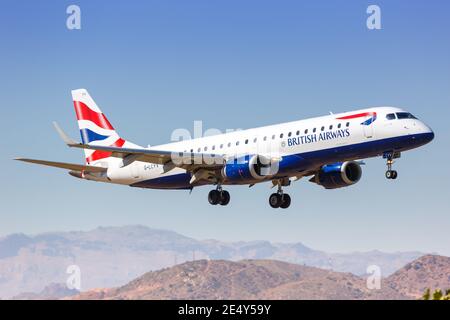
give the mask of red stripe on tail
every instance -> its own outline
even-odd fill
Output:
[[[114,130],[114,129],[103,113],[98,113],[90,109],[87,105],[82,102],[78,101],[74,101],[74,105],[78,121],[79,120],[86,120],[94,122],[96,125],[104,129]]]

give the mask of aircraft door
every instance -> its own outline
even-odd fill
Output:
[[[373,138],[374,132],[374,126],[372,121],[369,120],[372,119],[372,116],[366,116],[362,125],[364,134],[365,137],[369,139],[369,138]]]

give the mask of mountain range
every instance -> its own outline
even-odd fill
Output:
[[[117,288],[91,290],[69,298],[74,299],[197,299],[303,299],[327,299],[352,300],[357,299],[372,300],[419,299],[426,288],[450,288],[450,258],[436,255],[426,255],[408,264],[380,282],[380,287],[368,288],[366,279],[349,273],[338,272],[272,260],[244,260],[237,262],[221,260],[202,260],[190,262],[153,272],[148,272],[125,285]]]
[[[95,288],[119,287],[150,270],[158,270],[194,260],[225,260],[230,261],[251,260],[274,260],[287,262],[303,266],[307,266],[347,273],[357,276],[365,275],[369,265],[378,265],[384,278],[424,254],[420,252],[406,252],[386,253],[377,251],[346,253],[328,253],[310,248],[300,243],[273,243],[266,241],[254,241],[226,242],[215,240],[197,240],[171,231],[155,229],[143,226],[125,226],[123,227],[100,227],[90,231],[56,232],[34,235],[14,234],[0,238],[0,298],[9,298],[24,293],[38,293],[51,283],[65,283],[68,277],[67,268],[72,265],[78,266],[81,272],[81,290],[85,291]]]

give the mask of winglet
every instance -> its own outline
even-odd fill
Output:
[[[73,146],[81,144],[77,142],[69,137],[61,128],[57,123],[57,122],[54,121],[53,124],[57,132],[61,138],[64,142],[66,144],[69,146]]]

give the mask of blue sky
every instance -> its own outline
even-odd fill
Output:
[[[2,134],[0,235],[15,232],[35,233],[56,230],[87,230],[98,226],[136,224],[173,230],[193,237],[238,240],[300,241],[314,248],[338,252],[379,249],[387,251],[418,250],[450,255],[450,169],[447,163],[450,155],[448,119],[450,115],[450,27],[448,23],[449,1],[236,1],[173,1],[98,1],[3,1],[0,13],[0,85],[2,96]],[[205,128],[248,128],[376,105],[393,105],[406,108],[430,125],[436,133],[435,141],[423,148],[404,154],[394,167],[400,172],[396,182],[384,179],[385,164],[382,159],[367,160],[361,183],[348,188],[327,191],[305,180],[295,183],[286,190],[294,198],[289,211],[272,210],[267,203],[271,190],[267,184],[253,187],[229,187],[232,198],[229,207],[212,207],[206,202],[208,187],[195,189],[191,195],[185,191],[144,190],[77,180],[60,170],[23,164],[10,160],[17,156],[82,163],[82,151],[66,148],[53,130],[50,121],[57,120],[73,137],[79,137],[69,90],[82,87],[88,90],[122,136],[141,145],[166,143],[175,128],[192,129],[194,120],[202,120]],[[366,28],[366,9],[369,4],[379,4],[382,14],[382,30],[370,31]],[[66,29],[66,7],[71,4],[80,5],[82,15],[82,30]]]

